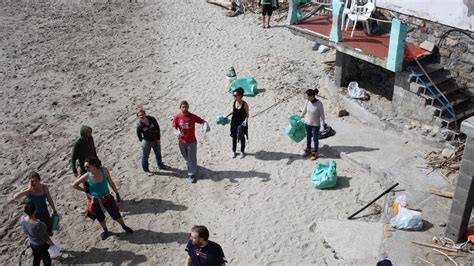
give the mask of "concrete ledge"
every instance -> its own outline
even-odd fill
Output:
[[[468,137],[473,138],[474,138],[474,116],[465,120],[461,123],[461,132],[468,136]]]

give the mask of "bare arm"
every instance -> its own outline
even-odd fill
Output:
[[[110,174],[107,168],[104,168],[105,174],[107,175],[109,183],[110,186],[115,193],[118,193],[118,191],[114,182],[112,179]]]
[[[226,117],[226,118],[232,115],[233,113],[233,111],[229,113]]]
[[[79,185],[84,182],[86,181],[87,177],[87,175],[85,174],[75,180],[71,185],[71,187],[77,190],[84,192],[86,192],[85,188],[84,188],[80,186]]]
[[[192,263],[191,258],[189,255],[186,259],[185,264],[185,266],[192,266]]]
[[[27,188],[24,188],[20,191],[14,194],[13,198],[15,199],[19,199],[17,198],[28,195],[30,192],[30,187],[25,187]]]
[[[56,208],[53,201],[48,188],[46,185],[42,185],[44,186],[44,189],[47,195],[47,200],[49,204],[55,213],[56,212],[57,212]]]

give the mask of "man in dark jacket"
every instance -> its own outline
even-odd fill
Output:
[[[75,142],[72,153],[72,160],[71,164],[73,173],[74,173],[75,177],[79,177],[87,172],[85,168],[84,163],[85,159],[89,157],[94,157],[98,158],[92,135],[92,129],[88,126],[83,125],[80,130],[80,138]],[[83,184],[88,192],[89,188],[87,181]],[[78,173],[76,162],[79,161],[79,171]]]
[[[141,163],[143,170],[150,176],[154,174],[150,172],[148,160],[151,149],[154,151],[157,163],[158,169],[166,169],[167,167],[162,161],[160,139],[160,128],[158,123],[156,119],[151,116],[147,116],[144,110],[140,109],[137,113],[138,121],[136,132],[139,140],[142,144]]]
[[[90,157],[94,157],[98,158],[92,135],[92,129],[88,126],[83,125],[80,130],[80,137],[74,145],[72,153],[72,169],[75,176],[78,177],[87,172],[84,166],[84,162],[86,158]],[[78,172],[76,164],[77,160],[79,160],[79,168],[80,172]]]

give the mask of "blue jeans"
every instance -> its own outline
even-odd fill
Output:
[[[161,153],[161,147],[159,143],[159,141],[155,141],[151,142],[150,141],[142,140],[142,145],[141,162],[143,170],[147,172],[149,171],[149,166],[148,159],[152,148],[154,151],[158,167],[160,168],[162,164],[163,165]]]
[[[318,152],[319,141],[318,138],[318,134],[320,130],[320,127],[318,126],[312,126],[305,124],[306,131],[307,143],[306,149],[309,151],[316,152]],[[311,149],[311,141],[314,141],[314,149]]]

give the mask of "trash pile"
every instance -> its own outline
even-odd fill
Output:
[[[432,151],[425,155],[425,160],[427,161],[427,165],[432,168],[432,171],[439,170],[439,172],[450,184],[455,184],[455,179],[458,175],[463,154],[465,146],[464,140],[456,139],[450,143],[450,147],[446,148],[441,151]]]

